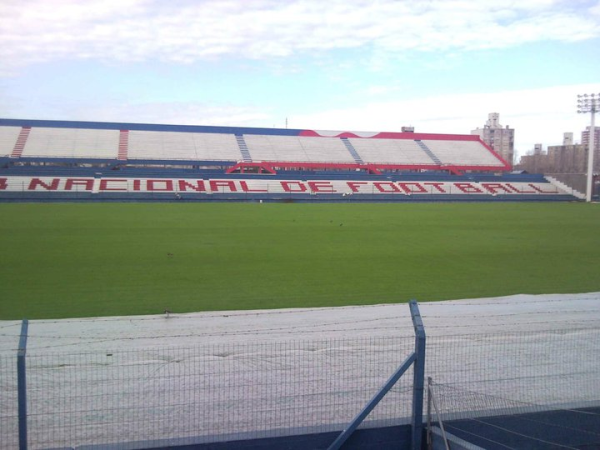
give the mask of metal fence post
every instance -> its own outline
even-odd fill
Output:
[[[431,393],[432,389],[431,386],[432,382],[432,378],[428,376],[427,391],[427,401],[428,399],[427,408],[427,413],[426,411],[427,419],[427,435],[426,433],[427,439],[426,441],[427,445],[427,450],[432,450],[432,422],[431,418],[432,404],[432,397]]]
[[[381,400],[400,378],[410,367],[415,360],[415,354],[412,352],[394,374],[387,380],[385,384],[369,402],[363,409],[352,421],[348,427],[344,429],[342,433],[337,438],[328,448],[328,450],[339,450],[346,441],[368,415],[377,405]]]
[[[411,450],[421,450],[423,423],[423,403],[424,389],[425,367],[425,359],[426,337],[424,327],[416,300],[411,300],[409,304],[415,333],[415,352],[416,358],[413,370],[413,394],[411,424]]]
[[[18,411],[19,448],[19,450],[27,450],[27,403],[26,380],[26,351],[27,343],[28,321],[29,320],[25,319],[22,322],[21,332],[17,356]]]
[[[416,300],[411,300],[409,304],[412,319],[415,332],[415,350],[407,357],[403,363],[387,381],[361,411],[342,432],[337,438],[328,448],[328,450],[339,450],[341,447],[368,415],[408,369],[414,363],[414,376],[411,430],[412,430],[411,449],[416,450],[421,450],[421,446],[423,425],[422,421],[423,407],[424,376],[425,360],[425,333],[423,325]]]

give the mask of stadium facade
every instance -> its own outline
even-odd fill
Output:
[[[0,119],[0,200],[7,201],[342,201],[396,201],[573,200],[574,196],[541,175],[510,173],[512,166],[477,136],[405,132],[350,132],[289,129],[170,125],[7,119]]]

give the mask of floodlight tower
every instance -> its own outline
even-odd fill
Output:
[[[588,169],[587,180],[586,201],[591,203],[593,191],[593,169],[595,145],[595,114],[600,108],[600,93],[587,95],[589,94],[578,95],[578,108],[577,112],[582,114],[591,113],[591,119],[590,134],[588,152]]]

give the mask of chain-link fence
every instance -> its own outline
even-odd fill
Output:
[[[376,321],[366,315],[370,310],[355,310],[371,328],[372,338],[363,328],[357,337],[299,340],[289,338],[268,342],[231,342],[183,347],[145,347],[106,351],[74,352],[41,346],[27,355],[27,412],[29,449],[71,447],[92,444],[114,444],[114,448],[124,448],[137,440],[146,447],[237,440],[342,430],[414,349],[415,340],[399,317],[389,316]],[[494,316],[482,313],[483,304],[422,304],[426,331],[429,322],[425,373],[435,381],[442,420],[450,420],[539,411],[600,406],[600,325],[596,298],[586,298],[560,313],[556,309],[565,301],[529,302],[527,310],[514,315],[503,303],[487,303],[486,310],[494,310]],[[17,352],[3,351],[0,357],[0,448],[18,448]],[[409,370],[368,417],[362,427],[376,427],[410,422],[414,370]],[[398,336],[381,326],[387,318],[396,323]],[[386,336],[376,336],[378,326],[386,329]],[[565,320],[569,311],[576,323]]]
[[[390,337],[259,344],[234,344],[189,348],[171,348],[105,353],[28,355],[27,361],[28,448],[43,448],[140,441],[145,441],[147,446],[194,442],[245,439],[338,430],[348,423],[413,349],[415,339]],[[16,359],[4,355],[0,360],[2,374],[0,391],[2,410],[0,424],[1,448],[17,448]],[[394,423],[410,415],[412,375],[406,374],[370,416],[365,426]]]
[[[436,336],[429,340],[427,366],[429,376],[428,421],[440,426],[450,436],[461,438],[487,449],[512,449],[600,448],[600,394],[598,390],[600,371],[600,328],[591,327],[451,336]],[[451,361],[463,361],[460,366]]]
[[[504,407],[501,401],[489,404],[487,400],[500,398],[512,405],[516,402],[522,405],[540,405],[544,408],[580,407],[600,404],[599,378],[600,374],[600,328],[545,330],[472,335],[433,337],[429,339],[427,349],[427,373],[437,385],[446,386],[447,400],[441,412],[448,418],[501,413]],[[468,399],[474,397],[482,399],[482,403],[472,403]],[[449,393],[453,390],[460,393],[453,398]]]

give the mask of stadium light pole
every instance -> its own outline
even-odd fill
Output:
[[[578,108],[577,112],[583,114],[591,113],[591,119],[590,134],[588,152],[588,167],[587,180],[586,201],[591,203],[593,192],[593,169],[595,145],[595,114],[600,108],[600,93],[587,95],[589,94],[578,95]]]

